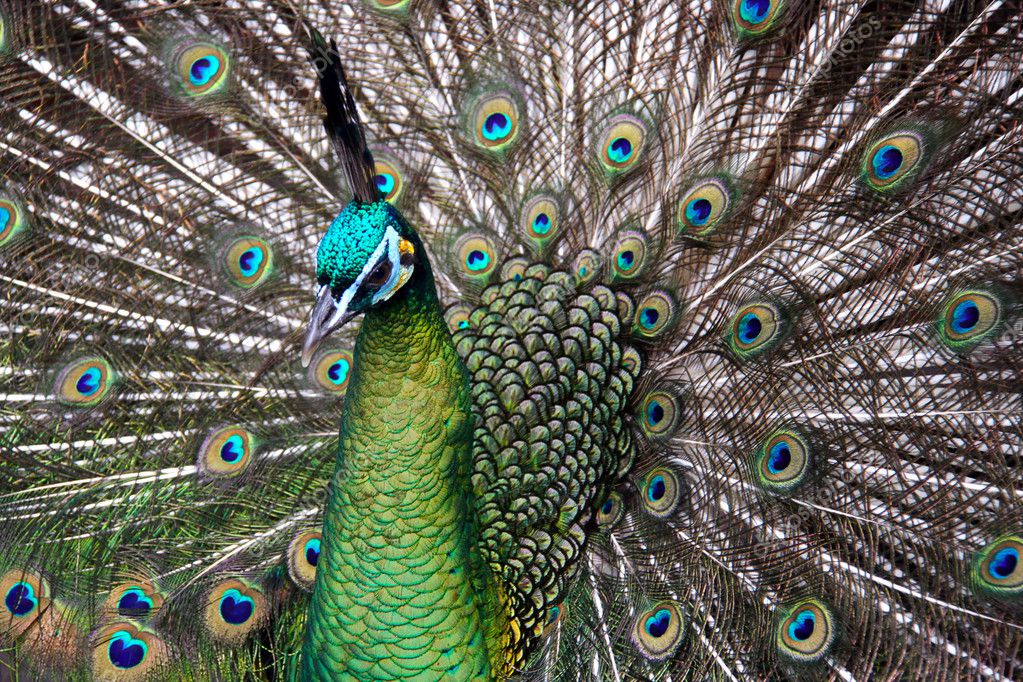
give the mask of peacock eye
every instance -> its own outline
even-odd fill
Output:
[[[383,260],[373,269],[367,278],[367,284],[371,286],[381,286],[387,282],[390,276],[392,267],[390,260]]]

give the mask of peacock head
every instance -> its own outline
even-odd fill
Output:
[[[341,327],[353,317],[389,300],[410,281],[418,256],[416,246],[418,240],[413,230],[396,210],[387,202],[379,200],[371,203],[351,201],[333,221],[318,246],[316,271],[319,288],[302,351],[302,365],[307,366],[322,340]]]

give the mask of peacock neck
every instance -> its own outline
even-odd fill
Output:
[[[303,652],[303,680],[491,679],[488,629],[494,627],[494,603],[477,546],[478,539],[469,487],[472,429],[467,375],[455,351],[441,313],[428,262],[422,260],[409,284],[385,306],[367,313],[356,343],[354,369],[341,419],[339,452],[323,522],[323,538]]]

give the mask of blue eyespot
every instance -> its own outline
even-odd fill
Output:
[[[816,618],[814,614],[811,610],[802,610],[789,625],[788,633],[791,639],[798,641],[804,641],[811,637],[815,628]]]
[[[120,597],[117,603],[117,607],[122,616],[144,616],[152,609],[153,605],[152,600],[148,598],[142,590],[137,588],[130,588]]]
[[[671,623],[671,614],[669,610],[665,609],[660,609],[651,616],[647,618],[645,625],[646,630],[649,635],[656,638],[662,637],[667,631]]]
[[[740,14],[742,19],[752,24],[758,24],[764,21],[769,15],[771,7],[771,0],[745,0],[740,8]]]
[[[251,277],[256,274],[263,260],[264,256],[263,251],[258,248],[251,248],[242,252],[239,258],[239,268],[243,275],[247,277]]]
[[[532,228],[535,233],[543,235],[550,231],[551,225],[550,217],[545,213],[541,212],[536,215],[532,224]]]
[[[202,57],[192,62],[189,72],[189,79],[192,84],[196,86],[202,86],[207,84],[218,73],[221,64],[219,58],[211,54]]]
[[[34,610],[38,603],[35,597],[35,592],[33,586],[27,582],[19,581],[14,584],[8,591],[4,599],[5,606],[9,613],[17,617],[24,616]]]
[[[550,608],[547,619],[547,625],[551,624],[555,622],[560,614],[560,610],[558,606],[554,606]]]
[[[623,270],[630,270],[635,262],[635,253],[630,250],[624,250],[618,254],[617,260],[619,268]]]
[[[616,137],[610,142],[607,153],[608,158],[615,163],[619,164],[623,164],[632,156],[633,150],[633,145],[626,137]]]
[[[647,421],[650,426],[656,426],[663,420],[665,413],[663,406],[657,400],[651,400],[647,407]]]
[[[610,514],[613,509],[614,504],[614,500],[610,498],[604,502],[601,508],[601,512],[606,515]]]
[[[655,390],[647,393],[642,402],[638,411],[641,427],[647,436],[654,439],[659,439],[670,437],[674,431],[679,415],[680,403],[678,395],[671,391],[671,387],[666,386],[667,390]]]
[[[664,497],[666,490],[666,485],[664,477],[661,475],[657,475],[651,479],[647,489],[648,498],[652,502],[656,502],[660,500]]]
[[[347,381],[350,369],[350,365],[346,359],[343,358],[338,360],[329,367],[327,371],[327,377],[334,385],[340,385]]]
[[[313,566],[317,565],[320,556],[321,548],[321,540],[317,538],[313,538],[308,541],[305,546],[305,556],[308,563]]]
[[[225,591],[220,601],[219,611],[225,622],[232,625],[242,625],[252,616],[254,609],[254,601],[249,597],[243,595],[236,589],[232,589]]]
[[[192,37],[179,45],[173,58],[175,71],[182,87],[182,94],[188,96],[203,96],[221,91],[227,86],[230,67],[230,56],[223,48],[204,39]]]
[[[521,118],[519,100],[516,92],[510,91],[491,91],[482,93],[471,104],[466,113],[470,128],[469,132],[480,147],[498,152],[510,146],[518,136],[518,129],[524,122]]]
[[[490,257],[486,252],[479,250],[471,250],[466,258],[466,266],[472,271],[479,271],[487,268],[490,263]]]
[[[914,179],[922,171],[930,155],[929,149],[934,141],[931,137],[931,132],[923,126],[910,126],[905,129],[892,133],[880,139],[867,149],[863,157],[861,179],[873,190],[887,193],[899,191]]]
[[[312,379],[322,388],[332,393],[341,394],[346,390],[354,369],[354,359],[350,351],[338,349],[323,353],[317,360],[311,372]]]
[[[11,217],[10,211],[6,208],[0,206],[0,233],[2,233],[6,230],[7,226],[10,221]]]
[[[675,321],[678,308],[671,293],[661,290],[654,290],[638,301],[636,305],[637,311],[633,320],[634,332],[645,338],[656,338],[669,330]]]
[[[524,205],[519,219],[520,228],[536,247],[543,248],[558,232],[559,204],[556,196],[545,193],[540,193],[529,199]]]
[[[903,163],[903,152],[898,148],[892,145],[884,145],[876,151],[871,161],[876,176],[882,180],[889,179],[898,172]]]
[[[509,116],[502,112],[495,112],[490,114],[485,118],[482,130],[482,134],[485,139],[489,141],[499,141],[509,136],[512,130],[512,122]]]
[[[231,283],[245,289],[249,289],[258,285],[268,277],[272,271],[273,254],[268,242],[260,237],[249,235],[236,237],[224,247],[223,256],[226,273]]]
[[[120,630],[112,635],[108,648],[108,656],[110,661],[116,668],[129,669],[136,667],[143,662],[147,654],[148,647],[143,640],[135,638],[127,631]]]
[[[210,430],[199,450],[197,464],[204,477],[226,479],[243,473],[251,463],[251,455],[257,444],[251,433],[238,425],[228,425]]]
[[[771,473],[777,474],[783,471],[790,465],[792,453],[788,443],[784,441],[777,441],[770,449],[768,459],[768,468]]]
[[[374,183],[381,194],[385,196],[389,195],[393,190],[396,184],[394,176],[389,173],[377,173],[374,178]]]
[[[745,360],[774,347],[783,339],[787,330],[787,320],[783,309],[771,303],[755,303],[741,307],[733,316],[727,341],[732,350],[740,359]]]
[[[980,310],[977,304],[973,300],[966,299],[961,302],[953,309],[952,316],[952,330],[958,334],[963,334],[968,332],[976,326],[980,319]]]
[[[819,661],[825,657],[834,645],[836,636],[832,613],[828,607],[813,599],[807,599],[782,612],[783,617],[778,626],[777,641],[778,653],[789,660],[800,663],[811,663]]]
[[[100,368],[95,367],[91,367],[83,372],[76,382],[76,389],[82,396],[91,396],[99,389],[102,378],[102,372]]]
[[[693,226],[702,226],[709,220],[713,207],[709,200],[702,198],[698,198],[690,201],[686,206],[685,211],[686,218]]]
[[[1018,550],[1012,547],[1007,547],[998,551],[989,563],[989,572],[994,579],[1003,580],[1011,576],[1016,569],[1019,562],[1020,556]]]
[[[762,330],[762,324],[760,319],[754,313],[750,312],[743,316],[740,320],[738,326],[738,332],[739,340],[745,344],[749,344],[758,338]]]
[[[648,133],[647,124],[641,119],[627,113],[622,113],[612,117],[596,139],[595,151],[602,165],[606,180],[612,180],[634,168],[640,159]]]
[[[653,307],[646,307],[641,310],[639,317],[640,325],[647,330],[653,329],[656,325],[660,317],[660,313]]]
[[[230,464],[238,462],[245,455],[245,443],[240,435],[234,434],[227,438],[220,449],[220,455],[222,460]]]

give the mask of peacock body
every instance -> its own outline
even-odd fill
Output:
[[[257,679],[344,680],[1019,679],[1023,674],[1023,408],[1020,302],[1023,274],[1023,8],[1014,2],[811,2],[807,0],[528,2],[421,1],[5,1],[0,7],[0,396],[0,679],[108,680]]]

